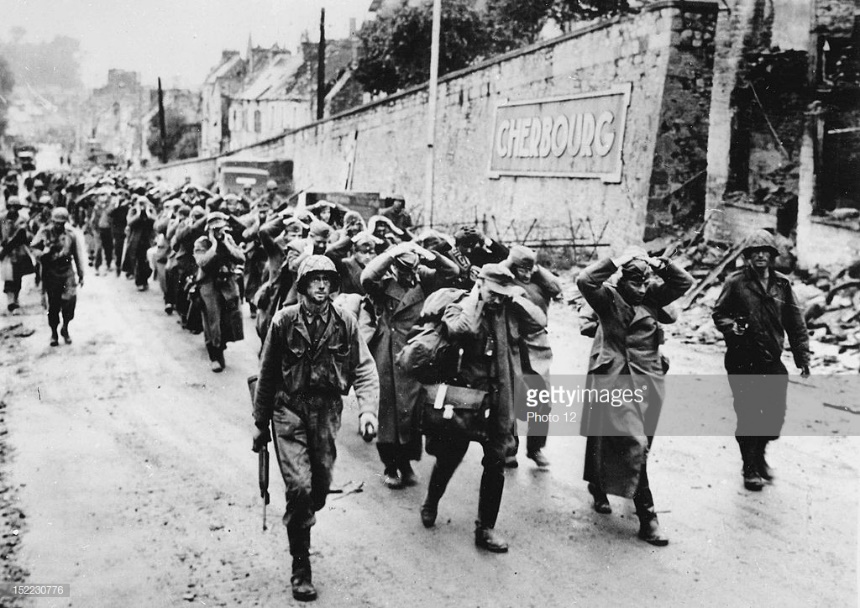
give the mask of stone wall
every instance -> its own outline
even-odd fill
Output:
[[[717,24],[717,12],[701,13],[686,11],[674,18],[672,28],[673,51],[670,56],[663,97],[649,196],[649,223],[655,235],[659,233],[660,221],[671,227],[677,217],[701,216],[704,206],[703,196],[696,190],[696,195],[690,195],[691,189],[675,200],[671,200],[669,196],[707,170],[708,129],[715,47],[714,41]],[[698,208],[677,210],[669,207],[669,203]]]
[[[715,43],[715,65],[711,99],[709,131],[709,143],[707,154],[706,211],[716,210],[722,212],[713,214],[706,228],[706,238],[724,241],[730,240],[729,226],[723,221],[722,214],[723,201],[729,177],[733,114],[731,102],[741,65],[744,45],[752,26],[757,0],[732,0],[730,11],[719,12]]]
[[[145,171],[149,177],[158,178],[173,186],[183,185],[186,177],[191,177],[192,183],[199,185],[208,186],[214,181],[216,172],[216,157],[209,158],[199,158],[176,162],[151,168]]]
[[[660,1],[635,16],[603,22],[444,77],[439,84],[435,158],[434,223],[443,229],[458,224],[484,223],[490,233],[513,241],[529,232],[530,240],[578,237],[584,241],[609,243],[614,250],[643,239],[649,193],[666,191],[692,178],[704,165],[717,2]],[[338,190],[350,185],[356,191],[405,193],[408,207],[420,224],[425,194],[428,92],[425,85],[288,133],[243,151],[243,155],[293,160],[296,189]],[[623,170],[620,183],[605,183],[599,179],[520,176],[489,177],[489,166],[495,108],[501,103],[603,91],[630,82],[632,89],[622,149]],[[661,175],[655,184],[653,169],[658,150]]]
[[[716,20],[716,4],[688,2],[682,12],[676,3],[662,3],[634,18],[605,23],[501,58],[486,65],[449,76],[440,82],[435,169],[434,224],[486,223],[490,231],[509,238],[531,231],[531,238],[567,238],[574,232],[586,240],[601,240],[617,246],[642,239],[657,142],[662,142],[661,169],[672,176],[668,183],[683,183],[699,166],[667,144],[681,125],[704,149],[708,95],[711,75],[708,62],[713,41],[706,38],[708,20]],[[488,166],[495,107],[504,100],[517,101],[604,90],[626,81],[633,84],[623,149],[624,170],[620,184],[608,184],[596,179],[505,177],[489,179]],[[426,88],[422,87],[364,109],[296,131],[284,137],[283,155],[294,159],[297,188],[311,183],[316,188],[342,188],[354,155],[353,188],[362,191],[403,191],[413,213],[420,213],[425,194]],[[681,103],[666,102],[665,82],[668,78]],[[693,24],[703,14],[703,28]]]

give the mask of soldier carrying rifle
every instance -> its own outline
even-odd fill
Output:
[[[297,282],[300,303],[281,309],[272,321],[261,355],[261,366],[254,404],[255,433],[253,439],[254,451],[260,451],[270,439],[269,422],[273,422],[276,454],[286,488],[286,510],[283,520],[287,530],[291,554],[293,558],[291,584],[294,598],[301,601],[314,600],[317,594],[312,582],[309,556],[311,527],[316,523],[315,513],[324,507],[329,491],[336,454],[335,439],[341,424],[342,396],[354,386],[359,406],[359,428],[366,441],[376,434],[379,381],[375,364],[352,316],[331,304],[330,297],[340,280],[333,262],[325,256],[311,255],[299,266]]]

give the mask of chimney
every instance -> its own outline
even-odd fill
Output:
[[[357,31],[357,22],[356,18],[353,17],[349,19],[349,35],[350,37],[354,37]]]

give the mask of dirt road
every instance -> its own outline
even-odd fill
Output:
[[[8,489],[6,548],[17,547],[5,569],[21,566],[29,583],[70,583],[71,598],[41,599],[24,604],[41,607],[277,606],[290,604],[286,534],[278,519],[284,508],[282,484],[273,465],[270,530],[262,533],[255,456],[250,450],[251,419],[246,377],[255,372],[257,341],[249,322],[245,342],[229,346],[225,373],[210,373],[201,337],[182,332],[174,319],[163,313],[158,289],[140,295],[126,279],[90,276],[80,295],[78,319],[72,324],[73,345],[49,348],[47,327],[34,292],[25,293],[26,317],[0,317],[0,396],[6,405],[0,412],[5,437],[3,475]],[[658,437],[649,471],[662,522],[673,543],[657,550],[635,538],[636,521],[631,502],[613,498],[613,516],[593,514],[581,475],[584,440],[578,437],[552,437],[547,452],[553,467],[541,472],[522,456],[520,469],[509,471],[498,529],[511,541],[511,553],[499,556],[476,551],[471,539],[480,474],[480,452],[474,445],[442,502],[437,529],[424,530],[417,514],[425,484],[395,493],[382,486],[376,449],[358,438],[354,404],[346,404],[335,483],[346,492],[332,495],[313,532],[313,561],[320,606],[770,606],[857,606],[858,506],[858,439],[841,437],[785,437],[770,450],[779,480],[758,495],[743,491],[736,445],[731,437]],[[550,320],[558,365],[584,370],[589,343],[577,334],[571,312],[556,306]],[[721,355],[668,344],[675,372],[721,372]],[[809,391],[792,384],[790,399],[813,399]],[[433,460],[425,456],[417,470],[425,481]]]

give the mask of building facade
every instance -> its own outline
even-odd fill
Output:
[[[239,51],[224,50],[218,65],[211,71],[205,80],[201,92],[201,139],[198,156],[208,157],[217,155],[227,150],[230,134],[228,123],[230,100],[242,87],[248,70],[248,62],[242,58]]]

